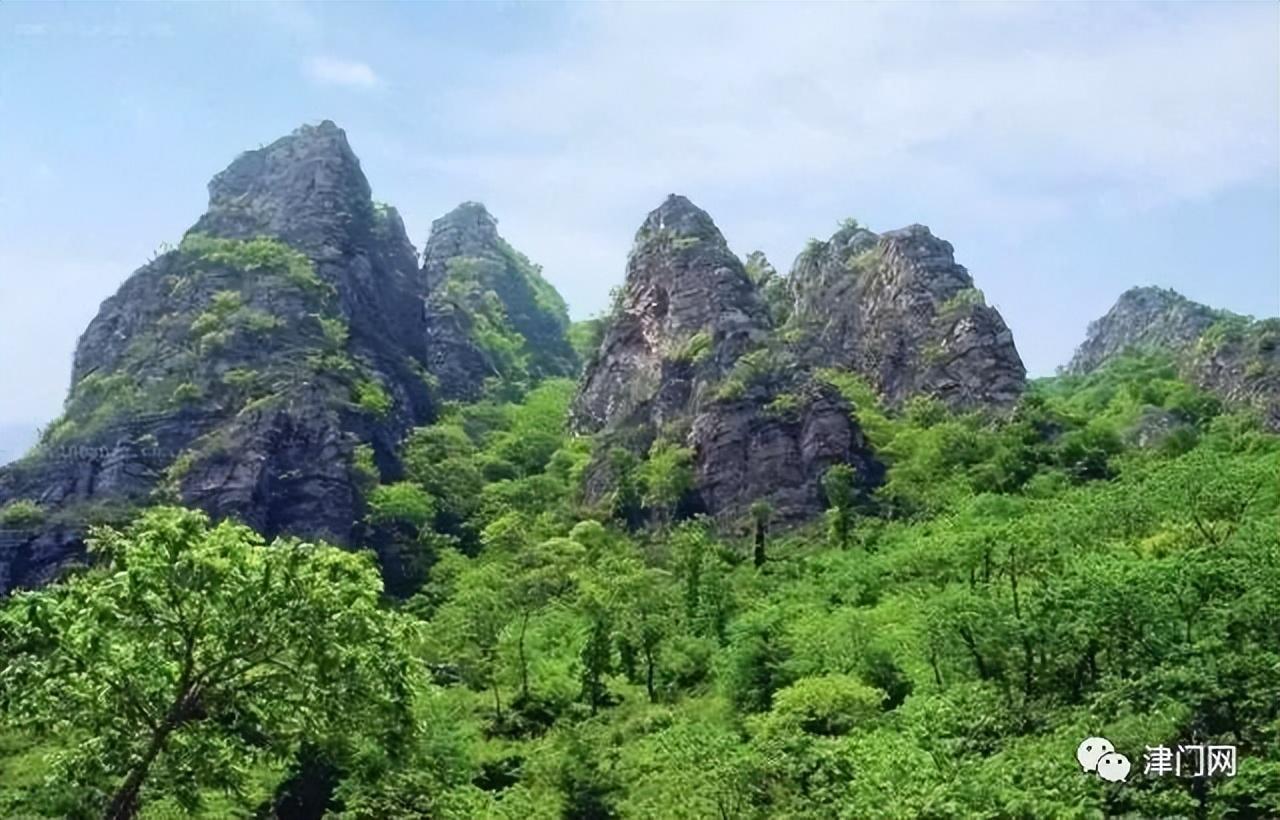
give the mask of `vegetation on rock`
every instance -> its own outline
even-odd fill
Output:
[[[826,473],[827,523],[768,533],[768,507],[752,508],[757,528],[739,541],[671,502],[687,485],[687,455],[665,442],[623,469],[630,495],[590,507],[578,494],[591,446],[563,432],[572,383],[548,381],[515,402],[456,404],[405,442],[406,478],[370,490],[370,515],[428,567],[403,600],[377,600],[377,582],[360,558],[314,547],[264,546],[249,531],[169,509],[153,512],[129,529],[99,534],[102,566],[5,606],[3,797],[10,813],[102,813],[137,769],[155,731],[143,714],[163,714],[180,688],[186,618],[201,612],[194,659],[206,671],[279,635],[280,659],[333,701],[298,713],[289,696],[295,681],[265,666],[242,677],[244,688],[202,690],[200,716],[186,715],[154,760],[140,794],[142,815],[176,805],[210,817],[242,812],[316,783],[337,817],[779,816],[1059,816],[1088,814],[1255,816],[1275,813],[1274,679],[1280,539],[1276,536],[1278,439],[1179,379],[1168,359],[1123,359],[1087,376],[1036,381],[1008,419],[956,413],[925,399],[895,413],[875,405],[860,379],[834,370],[823,375],[847,394],[889,467],[886,482],[867,496],[843,467]],[[1074,745],[1086,734],[1103,734],[1136,759],[1145,745],[1219,741],[1240,747],[1239,776],[1224,780],[1151,779],[1117,790],[1074,771]],[[1186,420],[1187,435],[1154,449],[1129,446],[1122,432],[1155,407]],[[632,529],[628,505],[661,510],[660,527]],[[76,776],[44,782],[31,767],[45,757]],[[319,657],[361,658],[338,680]],[[303,586],[317,597],[240,593]],[[154,664],[155,652],[173,653],[173,664]],[[88,683],[115,680],[104,697]]]

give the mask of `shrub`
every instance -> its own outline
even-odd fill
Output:
[[[853,272],[867,272],[872,270],[877,267],[881,259],[881,252],[878,246],[873,246],[860,252],[851,255],[845,262],[846,269]]]
[[[311,354],[307,357],[306,362],[308,368],[318,374],[326,373],[341,377],[349,377],[357,373],[358,369],[355,363],[344,351]]]
[[[803,405],[803,400],[794,393],[781,393],[776,396],[766,405],[765,410],[768,415],[783,419],[794,419],[800,411]]]
[[[762,348],[750,352],[739,358],[733,368],[725,378],[716,394],[717,399],[731,400],[742,397],[748,389],[768,381],[784,371],[790,363],[786,354],[766,348]]]
[[[223,373],[222,380],[224,385],[238,391],[249,391],[256,387],[259,377],[259,373],[247,368],[235,368]]]
[[[880,713],[885,696],[883,692],[867,685],[852,676],[834,674],[804,678],[774,694],[772,710],[767,722],[770,727],[798,729],[807,733],[826,736],[844,735],[876,718]]]
[[[345,321],[339,318],[320,317],[319,321],[325,340],[332,349],[337,350],[344,349],[349,335],[349,329]]]
[[[251,333],[258,334],[265,333],[277,329],[283,325],[282,320],[264,311],[249,309],[244,309],[233,316],[237,326]]]
[[[983,293],[980,289],[971,286],[962,289],[941,304],[939,308],[939,314],[953,314],[971,306],[986,306],[985,298]]]
[[[226,328],[233,313],[240,309],[243,303],[241,294],[235,291],[225,290],[214,293],[207,308],[193,320],[190,329],[192,336],[199,338]]]
[[[246,272],[263,271],[280,275],[292,284],[302,289],[315,292],[332,290],[316,276],[312,262],[307,256],[278,240],[267,237],[259,237],[249,240],[241,240],[217,237],[202,233],[194,232],[186,234],[178,249],[184,254],[207,262],[226,265]]]
[[[190,330],[192,336],[215,347],[225,343],[236,330],[243,330],[252,333],[264,333],[278,328],[283,324],[281,320],[267,312],[246,307],[241,294],[237,291],[223,290],[214,294],[206,310],[197,316],[192,322]]]
[[[363,493],[370,493],[380,480],[380,473],[377,467],[373,448],[368,444],[360,444],[354,448],[352,456],[352,473],[355,484]]]
[[[434,518],[436,510],[435,499],[420,486],[411,482],[399,482],[394,484],[377,486],[371,492],[368,500],[369,512],[367,517],[370,522],[382,524],[402,523],[420,529]]]
[[[672,357],[674,361],[686,363],[700,364],[708,359],[712,352],[712,337],[707,331],[700,331],[687,339],[676,351]]]
[[[44,510],[40,505],[32,501],[24,499],[19,499],[10,502],[0,509],[0,526],[21,528],[37,526],[44,521]]]
[[[379,383],[370,379],[362,379],[353,386],[353,397],[356,404],[363,410],[379,418],[384,417],[391,411],[393,404],[391,397]]]
[[[200,399],[203,392],[199,386],[190,382],[184,382],[176,387],[172,397],[174,402],[180,404],[194,403]]]

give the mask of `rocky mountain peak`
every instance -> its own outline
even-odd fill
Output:
[[[369,184],[343,130],[327,119],[317,125],[306,125],[262,148],[243,153],[209,183],[209,208],[192,230],[224,237],[241,239],[264,235],[278,237],[321,260],[339,257],[373,227],[373,214]]]
[[[426,285],[428,368],[439,384],[443,398],[473,399],[479,396],[488,378],[500,377],[515,381],[551,376],[569,376],[577,372],[578,360],[566,337],[569,323],[566,303],[542,276],[540,268],[510,246],[498,233],[496,219],[479,202],[465,202],[433,222],[423,253],[422,278]]]
[[[1125,352],[1147,348],[1162,348],[1172,351],[1184,351],[1221,317],[1219,312],[1189,299],[1174,290],[1152,286],[1133,287],[1122,294],[1104,316],[1090,323],[1084,340],[1065,369],[1067,373],[1082,374],[1094,370],[1112,358]]]
[[[423,268],[429,288],[434,288],[445,279],[449,260],[461,257],[479,257],[493,252],[501,242],[497,227],[497,220],[491,215],[483,204],[476,202],[464,202],[446,214],[433,221],[423,254]]]
[[[683,196],[671,195],[643,220],[628,260],[626,278],[596,354],[587,364],[573,408],[572,424],[580,431],[602,433],[602,440],[643,457],[653,441],[661,439],[692,450],[697,499],[692,508],[704,509],[731,527],[742,525],[754,500],[768,501],[778,521],[799,521],[822,509],[819,478],[834,463],[855,463],[866,481],[873,481],[877,469],[845,401],[827,386],[817,383],[801,368],[787,366],[775,345],[773,321],[760,292],[778,277],[761,253],[749,257],[751,272],[733,254],[710,216]],[[587,479],[587,498],[600,499],[609,488],[608,464],[597,460]]]
[[[918,224],[878,235],[849,220],[826,242],[813,241],[797,259],[790,278],[794,301],[794,322],[805,338],[808,360],[815,365],[845,367],[865,377],[890,405],[900,405],[914,395],[931,395],[958,409],[1009,407],[1022,394],[1026,373],[1009,330],[999,313],[989,305],[965,268],[955,262],[953,246]]]
[[[1084,375],[1103,367],[1124,354],[1155,354],[1170,358],[1183,378],[1214,394],[1231,407],[1254,409],[1268,428],[1280,432],[1280,318],[1255,319],[1202,305],[1170,289],[1149,286],[1127,289],[1105,315],[1089,324],[1087,335],[1064,371],[1073,375]]]
[[[591,431],[642,419],[653,421],[683,414],[690,402],[695,381],[704,381],[725,370],[768,332],[769,319],[754,285],[709,215],[683,196],[672,194],[642,222],[629,256],[624,284],[597,355],[587,366],[572,422],[578,430]]]
[[[724,244],[724,239],[710,216],[686,197],[672,192],[661,205],[648,214],[637,235],[651,235],[665,232],[678,237],[694,237]]]
[[[48,512],[47,520],[0,540],[0,591],[42,583],[82,556],[85,527],[160,501],[176,501],[247,522],[267,536],[287,534],[371,547],[379,552],[390,585],[404,568],[364,524],[364,492],[370,481],[400,475],[399,446],[408,429],[433,420],[440,399],[470,394],[495,375],[512,385],[577,371],[564,302],[531,262],[503,241],[484,206],[467,202],[435,223],[422,268],[396,208],[374,202],[360,163],[341,129],[327,120],[240,155],[209,183],[210,206],[177,246],[136,271],[101,307],[77,344],[72,385],[61,418],[50,424],[39,445],[24,459],[0,469],[0,505],[21,498]]]
[[[974,286],[973,280],[964,267],[955,263],[953,245],[933,235],[927,226],[914,224],[905,228],[886,232],[880,236],[880,250],[884,260],[884,268],[891,274],[887,278],[895,286],[905,290],[912,289],[920,293],[928,293],[939,305],[964,290]]]

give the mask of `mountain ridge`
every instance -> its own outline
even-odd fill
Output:
[[[78,341],[66,407],[31,453],[0,470],[0,505],[18,501],[35,504],[43,513],[7,530],[0,552],[0,590],[43,583],[83,554],[85,528],[95,523],[118,521],[140,506],[167,500],[198,506],[218,518],[236,517],[268,536],[282,534],[380,548],[364,527],[364,485],[400,475],[399,446],[410,429],[433,420],[443,399],[428,350],[436,315],[424,308],[434,292],[396,209],[374,203],[368,181],[343,131],[327,119],[237,157],[209,183],[209,205],[178,245],[135,271],[102,306]],[[455,336],[463,346],[484,348],[466,321]],[[546,326],[563,336],[568,316]],[[567,338],[556,349],[572,359]]]
[[[616,451],[641,464],[655,457],[688,459],[693,481],[664,515],[708,513],[730,530],[746,527],[760,501],[781,524],[808,521],[827,507],[822,477],[833,465],[850,465],[858,492],[869,493],[883,478],[885,466],[862,428],[876,398],[895,414],[931,402],[952,411],[1008,417],[1027,385],[1012,333],[947,243],[921,224],[877,234],[849,219],[827,240],[812,240],[784,276],[758,251],[741,260],[730,249],[711,216],[684,196],[672,193],[644,218],[636,233],[615,307],[583,336],[572,329],[564,300],[533,263],[500,236],[497,219],[479,202],[465,202],[433,221],[420,258],[395,207],[378,203],[343,130],[327,119],[238,156],[209,182],[209,205],[178,245],[135,271],[102,306],[77,343],[66,406],[32,453],[0,470],[0,504],[31,503],[44,512],[8,529],[0,547],[0,591],[44,582],[82,556],[86,526],[122,520],[140,506],[171,500],[244,521],[269,536],[283,534],[375,549],[390,583],[407,572],[379,529],[366,524],[368,492],[404,479],[403,448],[411,431],[436,421],[443,408],[520,395],[545,380],[580,376],[566,423],[593,451],[581,482],[584,504],[598,508],[617,491]],[[1176,353],[1185,376],[1235,404],[1255,407],[1280,426],[1276,320],[1250,322],[1161,291],[1136,288],[1095,324],[1070,368],[1090,369],[1146,340]]]
[[[1106,314],[1090,323],[1084,340],[1062,372],[1071,375],[1083,375],[1099,369],[1116,357],[1129,353],[1156,353],[1171,356],[1181,376],[1235,407],[1251,408],[1258,411],[1269,430],[1280,431],[1280,318],[1256,319],[1200,304],[1171,289],[1143,285],[1125,290]]]

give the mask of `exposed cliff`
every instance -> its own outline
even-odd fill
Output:
[[[1172,356],[1184,378],[1214,393],[1231,406],[1255,408],[1269,428],[1280,431],[1280,319],[1271,318],[1258,321],[1197,303],[1172,290],[1154,287],[1136,287],[1125,292],[1104,316],[1090,323],[1086,337],[1065,369],[1068,374],[1083,374],[1098,369],[1116,357],[1128,353],[1158,353]]]
[[[698,392],[721,376],[742,354],[763,341],[769,330],[767,315],[740,261],[734,256],[710,217],[687,199],[673,194],[647,217],[637,233],[629,259],[621,299],[608,322],[598,353],[588,364],[574,409],[573,425],[580,431],[590,432],[627,423],[661,425],[684,416],[692,407]]]
[[[766,499],[782,518],[803,518],[822,509],[818,479],[833,462],[855,463],[865,484],[877,482],[880,471],[851,415],[857,412],[821,382],[821,368],[837,368],[861,375],[891,408],[918,394],[936,397],[955,409],[1008,409],[1025,386],[1025,371],[1003,318],[985,302],[965,269],[955,263],[952,247],[919,225],[878,235],[849,221],[826,242],[810,242],[788,277],[781,277],[761,252],[750,254],[744,267],[730,251],[708,215],[674,194],[647,218],[636,237],[621,298],[607,324],[599,350],[589,362],[574,410],[574,427],[583,432],[601,431],[639,451],[657,437],[675,438],[694,449],[698,497],[705,509],[724,519],[739,520],[753,500]],[[600,476],[588,483],[588,495],[601,495],[608,487]]]
[[[599,349],[587,365],[573,412],[573,427],[582,432],[601,432],[605,441],[617,441],[641,453],[659,437],[693,448],[699,506],[727,521],[740,522],[753,500],[767,500],[780,520],[796,520],[822,509],[817,483],[828,465],[862,459],[866,448],[846,402],[803,370],[774,367],[769,346],[773,324],[757,287],[710,217],[684,197],[673,195],[647,217],[637,233],[619,303],[607,322]],[[607,489],[607,478],[599,468],[588,480],[588,497],[600,497]]]
[[[1127,352],[1160,351],[1187,353],[1202,334],[1220,318],[1220,314],[1207,306],[1195,302],[1170,289],[1154,287],[1135,287],[1124,292],[1104,316],[1090,323],[1084,340],[1065,369],[1068,374],[1083,374],[1093,371],[1110,359]]]
[[[1003,408],[1015,402],[1025,386],[1025,371],[1008,328],[997,311],[988,306],[965,268],[955,263],[951,244],[932,235],[927,227],[915,225],[878,236],[850,221],[825,242],[813,242],[797,259],[790,277],[795,306],[790,320],[803,348],[803,358],[816,365],[845,367],[865,377],[890,406],[898,406],[913,395],[933,395],[955,409]]]
[[[562,301],[522,257],[491,233],[478,245],[435,242],[424,269],[395,209],[373,203],[368,182],[341,129],[326,121],[241,155],[209,184],[209,208],[178,245],[135,272],[103,305],[77,344],[71,387],[62,417],[48,427],[39,446],[24,459],[0,470],[0,505],[17,499],[36,503],[42,513],[0,533],[0,590],[40,583],[82,552],[85,526],[126,515],[134,507],[168,498],[201,507],[218,516],[235,516],[269,536],[284,533],[351,544],[362,539],[363,487],[379,475],[394,480],[399,473],[397,447],[410,427],[432,420],[443,383],[470,384],[438,363],[452,360],[439,340],[458,327],[457,340],[488,371],[497,369],[481,330],[485,322],[507,324],[502,340],[534,374],[569,372],[573,368]],[[493,220],[479,206],[467,205],[437,223],[452,223],[459,214],[491,229]]]
[[[430,294],[427,306],[430,355],[427,367],[436,377],[444,399],[473,399],[480,395],[486,379],[524,380],[577,374],[578,359],[568,340],[568,309],[558,292],[542,278],[540,270],[498,235],[497,222],[480,203],[465,203],[434,222],[423,255],[423,274]]]

